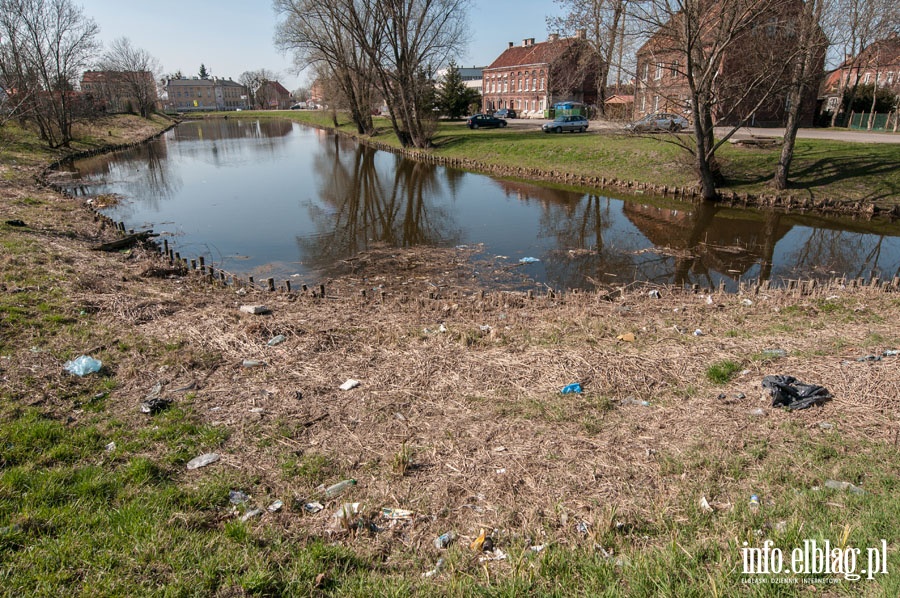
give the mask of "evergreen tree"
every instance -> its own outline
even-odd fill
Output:
[[[209,75],[209,74],[206,67],[205,68],[205,64],[201,63],[199,70],[199,77],[202,79],[208,79]]]
[[[467,88],[462,78],[458,66],[452,61],[448,65],[448,70],[443,79],[438,96],[438,105],[440,110],[443,115],[451,119],[458,119],[466,114],[471,100],[471,90]]]

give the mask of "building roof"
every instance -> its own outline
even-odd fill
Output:
[[[630,104],[634,102],[634,95],[613,95],[604,101],[607,104]]]
[[[267,81],[266,84],[272,88],[277,94],[282,95],[290,95],[290,92],[281,84],[277,81]]]
[[[552,37],[549,41],[534,43],[534,38],[524,39],[522,45],[509,47],[484,70],[489,70],[529,65],[550,64],[578,41],[576,37],[558,39]]]

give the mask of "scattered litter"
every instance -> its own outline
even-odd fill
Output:
[[[881,354],[885,357],[897,356],[900,355],[900,350],[886,350]]]
[[[804,409],[823,402],[831,398],[829,391],[821,386],[802,383],[791,376],[776,375],[763,377],[762,387],[768,389],[772,399],[772,407],[784,406],[789,410]]]
[[[749,503],[749,507],[751,511],[756,511],[760,508],[760,503],[759,499],[757,495],[753,494],[750,498]]]
[[[448,332],[448,330],[446,326],[442,323],[441,323],[438,330],[440,333],[444,333]]]
[[[486,531],[482,528],[478,537],[470,543],[469,548],[472,550],[477,552],[482,551],[486,536]]]
[[[562,388],[560,392],[563,394],[578,393],[582,393],[582,388],[581,384],[576,382],[569,384]]]
[[[700,509],[706,512],[710,513],[714,512],[714,510],[709,503],[705,497],[706,496],[702,496],[699,501],[699,505]]]
[[[339,387],[341,390],[348,391],[361,385],[360,381],[353,379],[348,379]]]
[[[445,562],[443,558],[437,559],[437,561],[433,569],[423,573],[423,577],[428,578],[437,575],[442,568]]]
[[[415,514],[413,511],[405,509],[395,508],[386,508],[382,508],[382,517],[391,520],[410,520],[414,518]]]
[[[762,357],[767,358],[786,357],[788,354],[786,350],[779,348],[769,348],[762,351]]]
[[[354,479],[347,479],[325,488],[324,493],[327,498],[332,498],[337,496],[351,487],[356,485],[357,481]]]
[[[743,299],[741,303],[745,306],[752,306],[753,304],[752,300],[748,299]]]
[[[494,453],[495,452],[503,452],[507,450],[505,446],[497,446],[492,449]]]
[[[861,488],[856,486],[848,482],[833,480],[829,479],[823,484],[827,488],[844,491],[846,490],[854,494],[863,494],[866,492]]]
[[[279,334],[271,339],[267,342],[267,346],[271,346],[270,347],[278,345],[284,342],[287,338],[283,335]]]
[[[747,369],[745,369],[740,372],[741,377],[747,375],[751,373],[751,370]]]
[[[577,523],[575,527],[578,532],[585,535],[588,533],[590,524],[586,521],[582,521]]]
[[[442,534],[436,538],[433,543],[436,548],[441,549],[447,548],[456,538],[456,533],[452,531],[449,531],[443,534]]]
[[[834,425],[828,422],[820,422],[818,425],[819,428],[824,430],[833,429]]]
[[[358,502],[352,503],[343,503],[339,509],[334,513],[333,518],[340,520],[344,520],[348,519],[352,516],[357,515],[361,512],[362,503]]]
[[[482,562],[495,561],[506,560],[507,556],[501,549],[495,548],[492,553],[485,554],[484,556],[479,557],[479,561]]]
[[[620,401],[620,405],[638,405],[646,407],[651,405],[650,401],[642,400],[638,400],[632,397],[626,397]]]
[[[740,400],[746,398],[746,396],[744,393],[740,392],[738,392],[737,394],[736,392],[735,398]]]
[[[19,219],[9,219],[11,220],[6,220],[5,222],[8,226],[17,227],[24,227],[26,226],[25,222]]]
[[[152,398],[152,399],[142,402],[140,408],[142,413],[145,413],[151,415],[155,415],[169,408],[172,402],[171,400],[160,398]]]
[[[240,305],[240,311],[246,313],[255,315],[259,315],[271,313],[271,310],[267,306],[263,305]]]
[[[229,501],[233,504],[237,505],[242,504],[250,500],[250,496],[241,491],[231,490],[229,493]]]
[[[186,466],[188,470],[193,470],[207,466],[219,460],[220,456],[215,453],[208,453],[197,457],[189,461]]]
[[[699,329],[695,329],[695,330],[693,333],[694,336],[703,336],[704,334],[702,330],[698,328]]]
[[[761,408],[757,408],[751,411],[750,410],[750,415],[756,417],[763,417],[767,416],[767,412],[763,409]]]
[[[160,394],[162,390],[163,386],[161,381],[155,384],[151,389],[149,393],[146,395],[145,399],[150,399],[157,398]]]
[[[266,366],[266,363],[263,361],[246,359],[242,361],[242,366],[246,368],[261,367]]]
[[[524,257],[519,260],[519,263],[525,264],[536,263],[541,261],[537,258],[531,257]]]
[[[495,470],[496,474],[501,475],[505,474],[507,470],[505,469],[507,468],[500,468]]]
[[[881,356],[879,356],[872,354],[873,355],[869,355],[858,358],[855,360],[858,362],[877,361],[881,361]]]
[[[104,447],[107,452],[111,452],[115,451],[116,447],[116,443],[114,441],[109,443]]]
[[[249,511],[242,516],[240,520],[243,522],[245,522],[251,519],[263,515],[263,510],[259,508],[254,509]]]
[[[774,526],[773,526],[776,532],[780,533],[784,533],[787,529],[787,521],[783,520],[776,522]]]
[[[274,513],[279,511],[283,508],[284,504],[282,500],[276,500],[267,507],[267,511]]]
[[[91,373],[96,373],[101,369],[102,365],[101,361],[85,355],[82,355],[73,360],[69,361],[64,364],[64,369],[70,373],[81,377]]]
[[[659,299],[661,296],[658,290],[657,289],[653,289],[648,292],[648,295],[650,298]]]
[[[492,327],[489,325],[482,325],[478,328],[480,328],[480,331],[488,333],[492,331]]]
[[[534,552],[539,552],[543,551],[546,547],[546,545],[542,544],[540,545],[534,545],[530,547],[530,550]]]
[[[304,503],[303,507],[304,511],[308,513],[313,514],[317,513],[324,509],[324,507],[321,503],[317,502]]]
[[[627,342],[634,342],[635,340],[635,335],[632,333],[624,333],[626,334],[618,335],[616,338],[617,340]]]
[[[260,407],[250,408],[250,413],[261,414],[265,412],[265,409]]]

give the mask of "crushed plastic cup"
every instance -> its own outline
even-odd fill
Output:
[[[581,384],[576,382],[576,383],[569,384],[562,388],[560,392],[563,394],[578,393],[582,393],[583,391]]]
[[[186,466],[188,470],[193,470],[204,467],[219,460],[220,456],[215,453],[208,453],[197,457],[189,461]]]
[[[64,365],[64,369],[68,372],[78,376],[84,376],[88,374],[98,372],[102,366],[102,362],[96,359],[85,355],[81,355],[75,359],[67,362]]]

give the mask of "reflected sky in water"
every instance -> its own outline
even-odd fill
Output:
[[[154,142],[138,148],[75,162],[73,192],[85,196],[114,193],[124,198],[106,214],[134,229],[154,228],[184,257],[206,256],[207,261],[234,273],[314,281],[328,274],[336,263],[376,244],[404,247],[484,244],[485,254],[513,267],[525,256],[541,261],[517,267],[523,275],[554,288],[590,288],[598,284],[644,280],[665,283],[733,286],[740,280],[828,277],[833,275],[893,277],[900,263],[900,225],[786,215],[752,210],[721,209],[713,206],[617,199],[485,176],[406,160],[387,152],[379,152],[326,132],[285,121],[223,119],[183,123]]]

